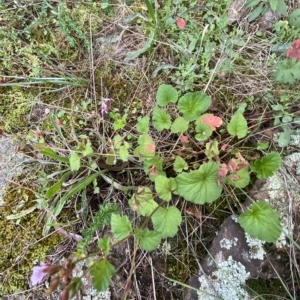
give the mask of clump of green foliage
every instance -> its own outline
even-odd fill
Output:
[[[101,177],[119,190],[134,190],[128,205],[143,221],[141,226],[133,227],[128,216],[113,212],[112,207],[108,205],[112,233],[118,243],[132,237],[135,239],[135,253],[140,248],[147,251],[155,250],[164,238],[175,237],[182,222],[181,212],[171,200],[178,195],[188,201],[198,204],[213,203],[220,197],[224,186],[228,185],[241,190],[250,184],[250,174],[255,174],[257,178],[268,178],[280,167],[281,159],[279,153],[271,152],[252,162],[247,161],[237,148],[218,141],[218,132],[226,131],[235,141],[245,138],[248,133],[247,122],[240,110],[236,112],[224,128],[222,128],[223,121],[220,117],[206,112],[212,103],[211,99],[205,92],[190,92],[182,95],[171,85],[161,84],[156,93],[156,105],[152,111],[151,124],[149,115],[138,117],[135,129],[138,134],[134,139],[129,139],[123,130],[126,125],[126,118],[121,125],[119,120],[115,120],[113,126],[117,132],[112,139],[110,153],[95,153],[91,142],[80,143],[71,149],[68,157],[63,157],[49,147],[42,149],[42,154],[64,164],[65,170],[60,176],[59,180],[46,190],[46,197],[55,199],[48,208],[55,216],[59,216],[65,204],[94,181],[94,191],[97,187],[96,178]],[[255,203],[239,217],[239,222],[246,232],[253,236],[269,242],[275,242],[281,232],[278,212],[274,211],[266,202],[260,201]],[[134,160],[139,163],[153,184],[150,186],[128,187],[113,183],[101,168],[94,161],[99,157],[106,161],[106,169],[120,162],[126,163]],[[98,240],[99,253],[103,254],[101,260],[95,261],[90,270],[95,288],[102,291],[107,289],[111,277],[115,272],[114,266],[109,262],[109,254],[112,246],[109,235]],[[67,190],[63,190],[63,184],[72,172],[81,172],[88,167],[88,174]],[[167,131],[169,136],[173,135],[174,143],[163,151],[159,151],[161,141],[154,136]],[[106,208],[102,207],[97,215],[98,223],[106,216]],[[68,288],[73,293],[77,290],[71,282]],[[53,221],[50,215],[45,225],[50,225]],[[90,234],[85,237],[86,241],[92,240]],[[147,227],[151,220],[153,227]],[[167,112],[172,111],[172,115]]]
[[[78,246],[75,259],[66,267],[58,266],[59,272],[53,273],[52,283],[66,282],[65,291],[73,295],[79,290],[82,284],[82,278],[72,278],[72,271],[77,262],[98,255],[86,271],[92,274],[94,287],[100,291],[106,290],[110,283],[110,278],[116,271],[110,256],[111,249],[129,238],[134,240],[132,264],[126,287],[130,284],[138,250],[153,251],[160,245],[163,239],[175,237],[182,223],[182,211],[180,198],[192,203],[203,205],[215,204],[226,190],[241,191],[251,184],[251,179],[271,177],[278,169],[281,162],[280,153],[272,151],[268,154],[269,143],[258,143],[249,150],[241,144],[250,134],[251,129],[245,116],[245,107],[230,107],[233,114],[225,117],[211,111],[213,101],[207,89],[202,89],[203,85],[211,83],[215,74],[232,72],[233,61],[238,62],[240,58],[238,51],[246,44],[245,32],[229,24],[226,8],[230,1],[207,1],[205,6],[195,4],[191,9],[189,1],[168,2],[165,10],[159,10],[151,1],[145,0],[148,13],[138,13],[125,20],[127,24],[135,20],[143,26],[148,38],[143,48],[129,53],[125,59],[128,62],[152,50],[162,40],[166,41],[175,55],[176,65],[155,65],[154,78],[162,70],[176,70],[169,76],[172,84],[160,84],[151,102],[156,104],[149,115],[135,108],[136,95],[135,86],[141,73],[132,74],[130,82],[124,78],[122,72],[111,63],[93,73],[96,82],[101,82],[101,86],[95,84],[92,98],[77,99],[65,109],[53,111],[42,131],[28,135],[28,141],[35,143],[34,147],[44,159],[39,161],[52,165],[47,171],[51,174],[44,179],[37,201],[39,209],[52,212],[45,217],[43,236],[48,233],[56,217],[60,218],[66,205],[73,208],[85,221],[89,207],[87,194],[100,194],[101,190],[100,182],[106,182],[113,189],[124,193],[127,197],[123,204],[128,208],[121,214],[109,196],[105,205],[100,205],[82,233],[83,239]],[[97,13],[99,8],[92,2],[89,10],[79,4],[74,11],[72,4],[58,3],[49,6],[44,0],[39,12],[41,17],[30,23],[23,24],[25,37],[30,43],[30,50],[23,49],[21,65],[30,76],[39,76],[45,65],[45,56],[49,57],[51,64],[57,67],[56,62],[62,59],[79,59],[80,53],[77,49],[89,50],[89,41],[83,30],[90,21],[88,12]],[[239,218],[240,225],[251,235],[269,242],[274,242],[281,233],[279,214],[263,201],[259,201],[246,208]],[[294,60],[285,60],[278,64],[274,77],[278,85],[299,81],[299,64]],[[120,183],[109,171],[127,169],[128,165],[134,169],[130,178],[142,176],[144,180],[136,186],[130,185],[130,179]],[[97,240],[98,251],[88,255],[88,245],[95,239],[94,232],[101,230],[109,224],[113,237],[107,235]],[[249,8],[258,5],[279,10],[281,1],[273,1],[270,5],[265,1],[248,1]],[[108,12],[113,12],[109,0],[99,5]],[[2,64],[8,70],[15,71],[15,65],[6,60]],[[178,25],[178,20],[182,21],[184,17],[190,22],[189,26]],[[12,41],[5,42],[9,51],[13,56]],[[12,40],[16,42],[21,37],[12,30]],[[248,151],[259,155],[255,159],[248,155]],[[122,104],[130,98],[130,108]],[[91,26],[93,31],[99,25],[95,21]],[[293,17],[289,23],[297,24]],[[26,66],[30,61],[32,68]]]

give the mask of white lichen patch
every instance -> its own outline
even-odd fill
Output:
[[[2,199],[3,193],[4,188],[7,186],[7,180],[5,179],[11,179],[16,176],[20,173],[21,168],[18,168],[18,165],[26,159],[22,153],[19,153],[15,151],[15,146],[16,146],[13,142],[10,137],[0,137],[0,206],[4,204]]]
[[[263,247],[263,245],[265,242],[256,238],[251,237],[251,236],[246,233],[245,232],[246,241],[249,247],[249,255],[251,259],[258,259],[263,260],[264,258],[265,251]]]
[[[238,238],[235,237],[233,240],[231,240],[224,238],[221,240],[220,239],[220,244],[221,248],[225,248],[229,250],[232,246],[236,246],[237,244]]]
[[[240,263],[233,260],[231,256],[229,256],[228,260],[222,262],[218,264],[218,271],[213,272],[211,276],[207,276],[201,275],[199,279],[201,286],[198,292],[197,292],[199,300],[214,300],[218,297],[224,300],[240,300],[246,300],[250,298],[248,294],[245,290],[243,286],[250,275],[250,273],[246,271],[244,266]]]

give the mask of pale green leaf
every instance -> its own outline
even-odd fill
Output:
[[[121,147],[120,145],[119,151],[119,155],[122,161],[126,162],[127,161],[128,161],[129,152],[128,151],[126,145],[122,145]]]
[[[280,14],[285,16],[287,13],[287,6],[284,0],[276,0],[277,1],[277,6],[276,11],[280,13]],[[274,1],[276,1],[274,0],[272,0]]]
[[[129,204],[131,208],[139,213],[140,215],[145,216],[150,216],[157,207],[159,205],[154,201],[153,197],[152,192],[149,187],[139,187],[137,192],[133,195],[129,201]]]
[[[233,115],[230,122],[227,126],[228,133],[231,135],[237,135],[238,139],[240,139],[246,136],[248,131],[247,121],[241,113],[235,113],[237,114]]]
[[[199,117],[200,113],[205,112],[210,106],[212,102],[210,97],[205,93],[200,91],[196,92],[191,92],[186,94],[179,99],[178,106],[179,111],[182,113],[184,118],[188,121],[193,121],[197,119]]]
[[[150,159],[145,160],[144,163],[143,168],[146,174],[148,174],[150,180],[154,182],[156,176],[161,175],[165,176],[166,175],[164,171],[163,170],[163,158],[158,156],[159,155],[156,155]]]
[[[247,187],[250,181],[250,176],[249,172],[248,167],[241,169],[234,174],[229,175],[227,181],[228,179],[228,183],[233,186],[238,188],[242,188]]]
[[[255,160],[253,164],[251,165],[251,169],[256,173],[258,178],[267,178],[273,176],[274,174],[279,168],[281,164],[281,158],[279,153],[277,152],[271,152],[259,159]]]
[[[188,124],[186,120],[182,117],[179,117],[175,119],[171,127],[171,132],[174,133],[181,133],[185,132],[188,128]]]
[[[71,171],[75,171],[79,170],[79,169],[81,165],[80,161],[80,157],[77,152],[73,151],[71,151],[71,154],[69,159],[70,167]]]
[[[211,136],[213,132],[211,128],[208,124],[202,123],[198,124],[197,124],[195,129],[197,133],[195,136],[195,137],[198,141],[202,141],[207,139]]]
[[[168,114],[162,109],[156,106],[153,110],[152,117],[152,121],[153,125],[158,131],[162,131],[164,129],[169,129],[171,126],[171,118],[169,114]]]
[[[161,84],[157,90],[156,99],[158,105],[163,106],[167,105],[169,102],[176,103],[178,99],[178,93],[176,89],[173,86],[165,84]]]
[[[279,237],[281,233],[282,228],[279,219],[279,213],[271,208],[268,203],[264,201],[260,201],[252,204],[249,210],[240,215],[238,220],[242,228],[251,236],[267,242],[275,242]]]
[[[258,18],[261,15],[263,15],[264,8],[263,4],[258,5],[254,10],[253,10],[248,18],[248,22],[251,22]]]
[[[127,216],[125,216],[121,217],[120,215],[116,214],[112,214],[111,217],[111,229],[114,235],[114,236],[117,240],[121,240],[128,236],[131,233],[132,229],[131,224]]]
[[[166,177],[160,175],[155,178],[155,189],[158,195],[162,200],[169,201],[172,199],[172,187],[170,179],[169,179]]]
[[[106,258],[100,261],[96,261],[93,265],[90,270],[90,272],[92,276],[92,283],[94,288],[98,291],[106,291],[109,286],[111,281],[111,277],[116,273],[115,268]]]
[[[293,84],[297,81],[300,80],[300,60],[298,61],[294,58],[292,59],[285,59],[281,61],[276,64],[277,71],[274,73],[274,77],[276,81],[286,84]]]
[[[261,2],[261,0],[247,0],[247,1],[244,5],[245,8],[250,8],[255,6]]]
[[[71,174],[71,171],[67,171],[69,172],[64,173],[59,181],[58,181],[46,191],[46,197],[49,198],[50,198],[56,194],[61,188],[63,183],[67,177],[68,176]]]
[[[91,154],[93,154],[93,149],[91,145],[91,142],[87,142],[87,143],[83,152],[83,156],[87,156]]]
[[[188,169],[188,165],[184,159],[180,156],[176,156],[176,158],[173,166],[174,170],[178,173],[180,173],[184,170],[187,170]]]
[[[148,133],[149,129],[149,125],[150,117],[148,116],[144,116],[146,117],[138,117],[138,122],[136,126],[136,130],[141,133]]]
[[[216,156],[220,155],[219,154],[218,143],[219,142],[214,140],[214,141],[207,142],[205,146],[206,147],[205,154],[209,160],[210,160]]]
[[[134,151],[134,155],[139,156],[146,159],[150,159],[155,156],[155,143],[151,136],[149,134],[145,133],[139,137],[138,140],[139,146]]]
[[[49,148],[44,148],[46,149],[41,150],[41,154],[49,157],[56,160],[61,161],[59,162],[69,163],[69,158],[60,156],[61,155],[56,154],[53,150]]]
[[[257,145],[256,149],[259,150],[265,150],[269,148],[269,143],[267,142],[262,141],[258,141],[257,144]]]
[[[180,174],[176,177],[177,187],[176,192],[185,199],[192,202],[198,204],[211,203],[220,197],[222,191],[222,187],[217,184],[218,174],[219,165],[213,162],[202,164],[198,170]]]
[[[279,4],[279,1],[277,0],[269,0],[269,2],[271,9],[275,12],[276,11]]]
[[[165,208],[159,207],[152,216],[151,219],[153,223],[154,229],[160,233],[161,233],[162,238],[170,237],[174,237],[178,231],[178,227],[181,223],[182,221],[182,217],[180,212],[176,207],[172,206],[169,206],[171,207]]]
[[[299,8],[295,10],[290,14],[288,16],[288,20],[290,25],[296,29],[299,29],[300,27],[300,8]]]
[[[22,219],[20,218],[24,217],[32,212],[37,208],[37,204],[35,205],[34,205],[30,207],[19,212],[14,213],[14,214],[8,215],[7,214],[6,219],[11,220]]]
[[[108,236],[104,236],[104,237],[99,239],[98,242],[98,247],[104,251],[105,256],[107,256],[109,254],[110,250],[110,237]]]
[[[123,142],[123,141],[122,137],[118,134],[116,134],[113,139],[114,141],[114,145],[115,149],[119,150],[117,149],[119,149]]]
[[[288,129],[290,130],[286,130],[280,133],[278,139],[278,146],[281,147],[286,147],[290,144],[292,132],[292,130]]]
[[[140,230],[134,235],[139,239],[139,244],[142,249],[147,251],[151,251],[156,249],[157,248],[161,241],[162,236],[161,233],[154,231],[150,231],[148,228],[144,228],[146,229]]]

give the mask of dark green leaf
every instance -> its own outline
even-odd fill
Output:
[[[90,271],[92,278],[93,287],[98,291],[106,291],[109,286],[111,281],[111,277],[115,274],[115,267],[106,259],[101,260],[103,261],[98,261],[94,263]]]
[[[251,165],[251,169],[256,173],[258,178],[267,178],[273,176],[273,175],[279,168],[281,164],[281,158],[278,152],[271,152],[269,153],[263,157],[257,160]]]
[[[160,243],[162,237],[160,233],[155,231],[151,231],[147,228],[144,229],[139,231],[134,235],[139,239],[139,242],[140,246],[143,250],[150,251],[155,250]]]

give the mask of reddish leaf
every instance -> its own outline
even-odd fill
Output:
[[[237,170],[237,164],[235,160],[236,159],[231,159],[228,163],[228,167],[231,173],[232,172],[233,172]]]
[[[189,139],[188,136],[182,135],[180,138],[181,142],[185,144],[189,143]]]
[[[177,20],[177,24],[178,28],[183,29],[187,28],[186,27],[186,23],[184,19],[182,18],[178,18]]]
[[[154,176],[158,175],[158,170],[156,166],[154,165],[153,165],[149,167],[149,174]]]
[[[225,151],[228,145],[229,144],[224,144],[221,146],[221,150],[224,151]]]
[[[61,120],[57,119],[56,118],[55,123],[56,125],[62,128],[64,128],[63,124],[62,124]]]
[[[226,177],[226,176],[228,172],[228,168],[226,164],[221,164],[221,166],[218,171],[218,176],[220,177],[224,177],[222,178]]]
[[[201,119],[201,123],[204,123],[210,126],[213,131],[217,130],[216,129],[216,127],[218,127],[222,125],[222,119],[219,117],[212,115],[208,115],[210,116],[204,117],[205,118]]]
[[[296,60],[300,60],[300,39],[299,39],[295,41],[294,41],[291,46],[291,48],[287,51],[286,56],[289,58],[296,58]]]

